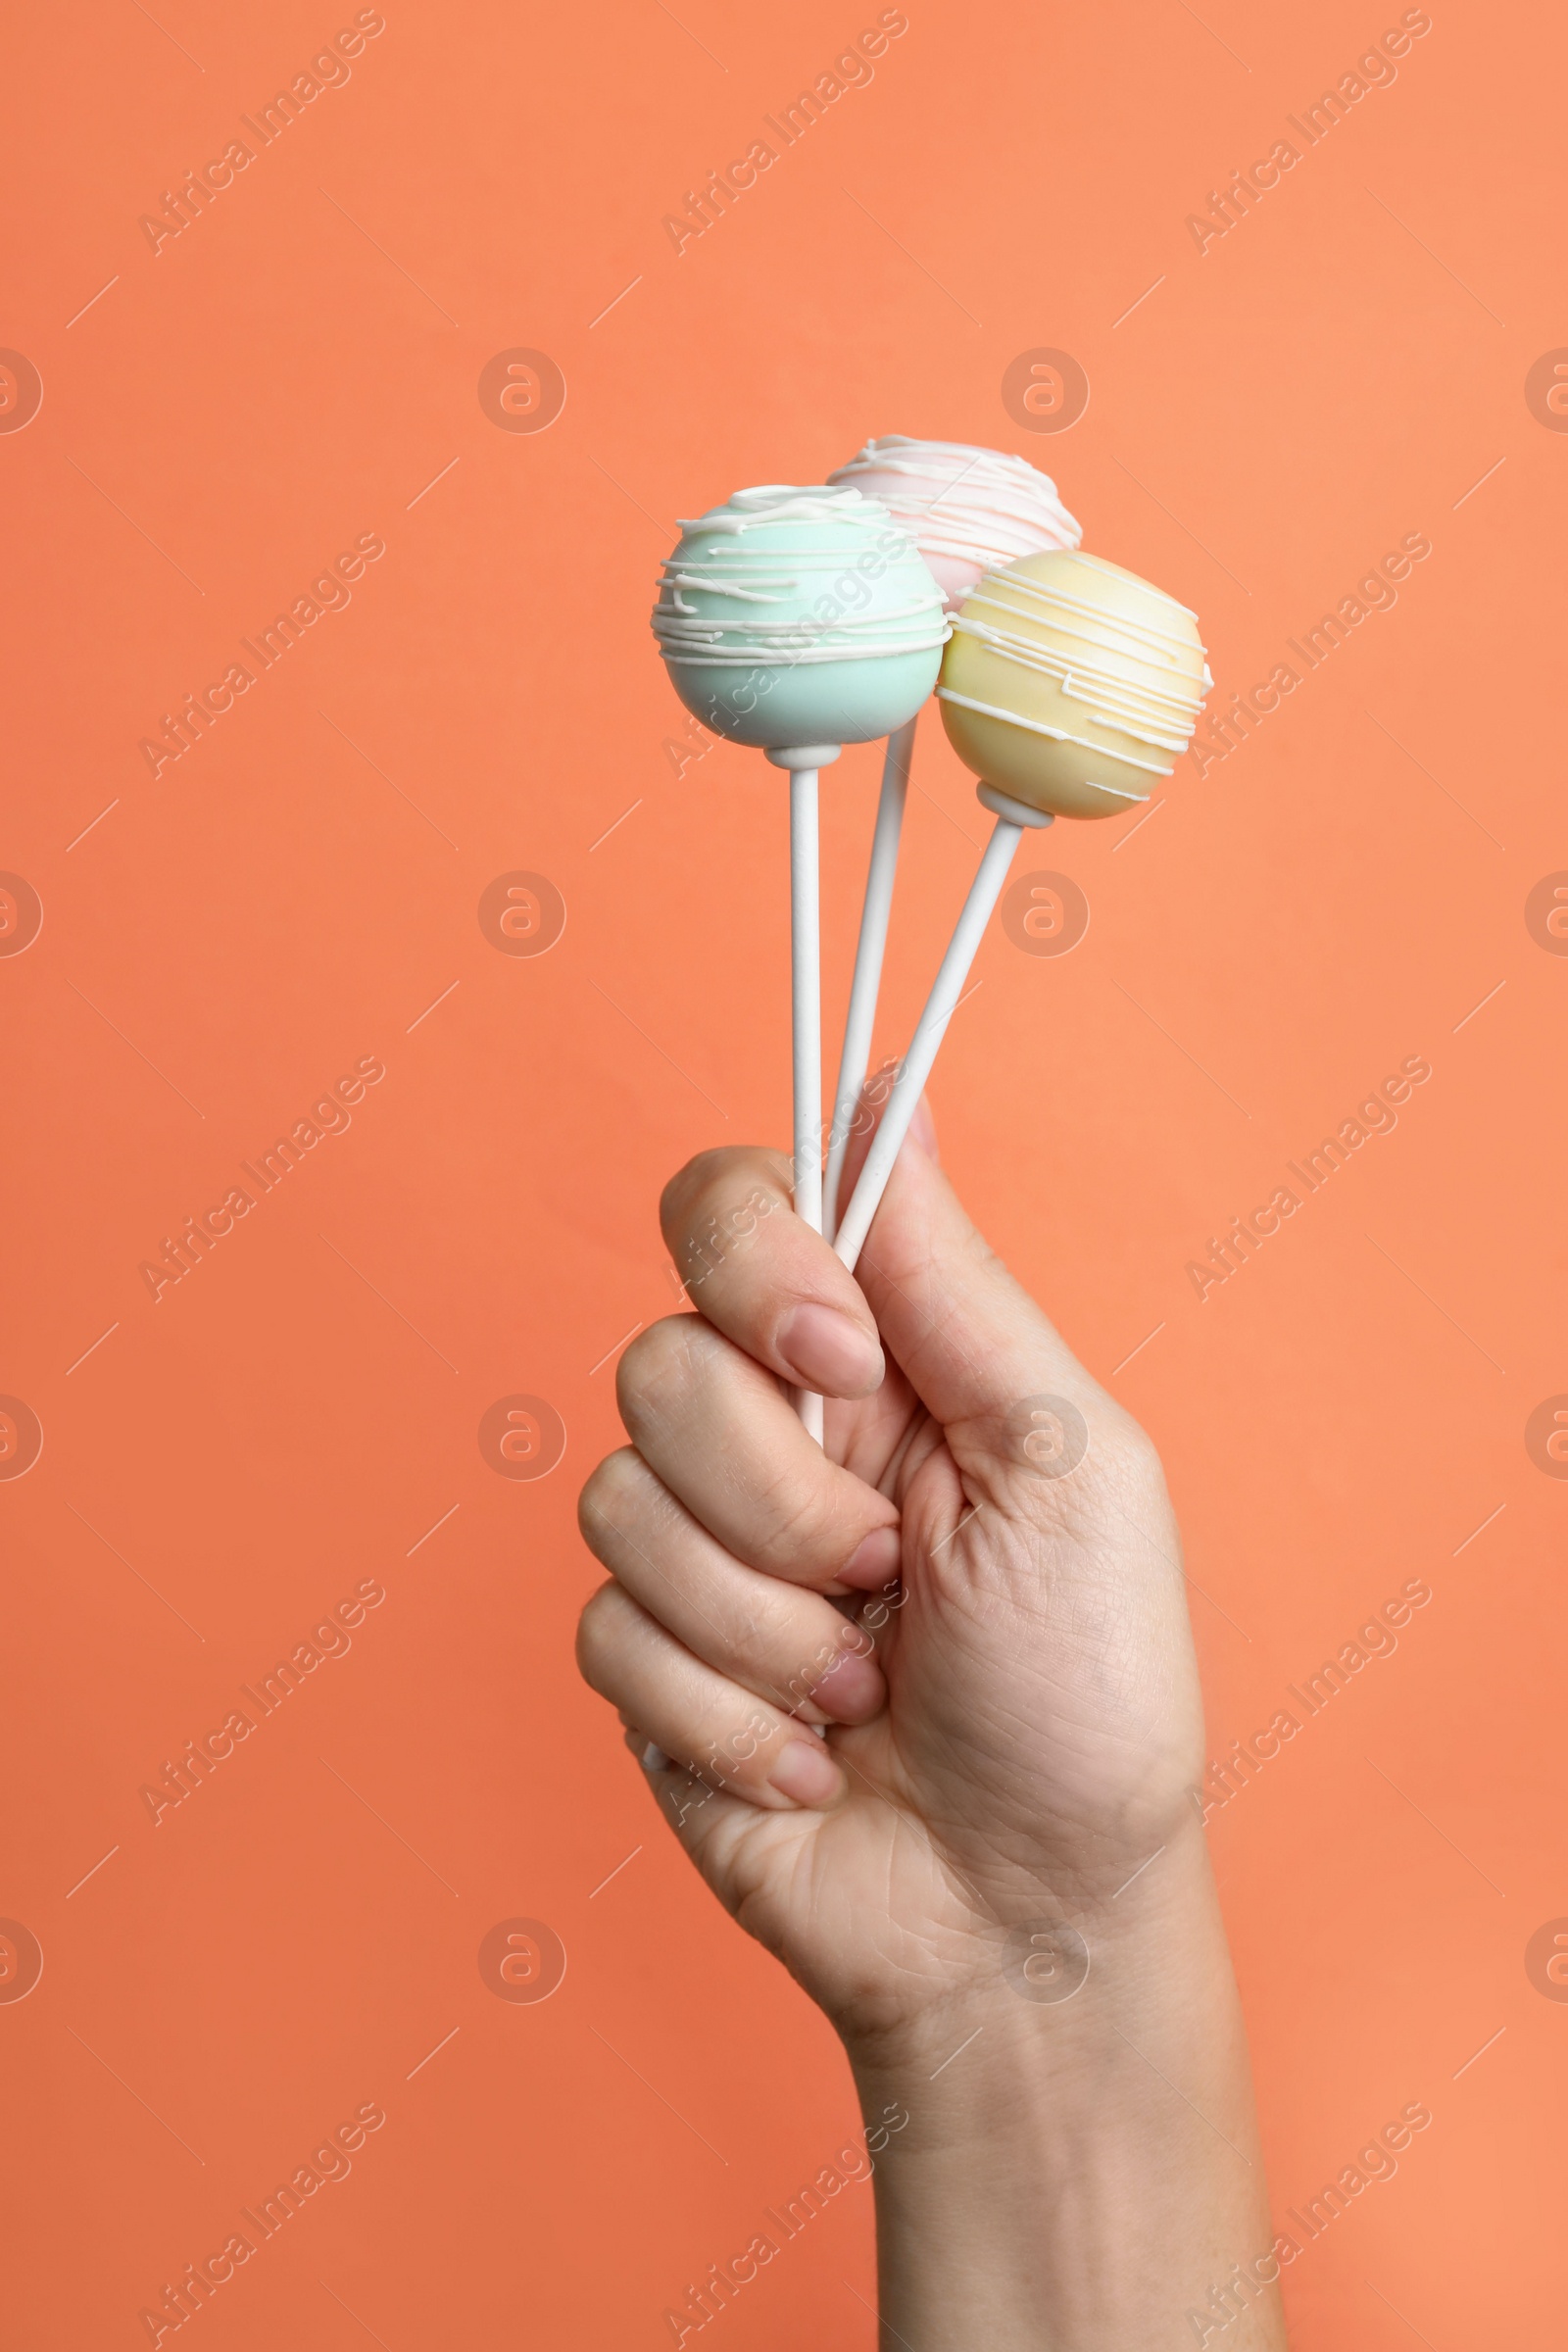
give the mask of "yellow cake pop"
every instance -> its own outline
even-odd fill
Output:
[[[983,577],[956,615],[937,689],[947,733],[961,760],[993,790],[1032,808],[1076,817],[1111,816],[1146,799],[1189,745],[1210,679],[1195,614],[1168,595],[1117,565],[1079,551],[1058,549],[1030,556]]]
[[[962,998],[969,970],[1022,835],[1064,816],[1097,817],[1122,812],[1145,800],[1188,745],[1210,681],[1195,613],[1123,568],[1074,550],[1055,548],[985,574],[955,616],[937,686],[946,730],[960,759],[979,776],[978,796],[997,821],[835,1238],[836,1254],[853,1271],[949,1022]]]

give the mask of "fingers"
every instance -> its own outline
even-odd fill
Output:
[[[768,1577],[738,1562],[676,1501],[634,1450],[626,1447],[600,1464],[581,1494],[578,1518],[588,1545],[625,1591],[687,1650],[732,1682],[805,1722],[865,1722],[880,1712],[886,1693],[871,1636],[818,1594]]]
[[[846,1794],[845,1777],[826,1743],[780,1709],[745,1690],[691,1653],[615,1582],[593,1595],[580,1621],[576,1655],[585,1680],[668,1758],[687,1763],[704,1779],[764,1809],[829,1809]]]
[[[871,1590],[886,1584],[898,1570],[898,1512],[886,1496],[829,1459],[806,1430],[776,1379],[700,1317],[682,1315],[653,1325],[625,1349],[616,1372],[620,1413],[637,1451],[663,1486],[734,1559],[791,1584]]]
[[[741,1148],[704,1152],[682,1169],[665,1190],[660,1210],[666,1244],[698,1312],[759,1362],[791,1383],[840,1397],[858,1398],[875,1391],[883,1375],[883,1359],[876,1327],[861,1291],[821,1238],[814,1235],[794,1213],[789,1162],[777,1152]]]

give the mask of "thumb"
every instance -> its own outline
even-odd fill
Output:
[[[1061,1476],[1075,1468],[1087,1447],[1090,1425],[1108,1437],[1121,1409],[1104,1394],[973,1225],[916,1127],[903,1147],[856,1271],[888,1347],[930,1413],[958,1443],[955,1451],[986,1455],[1035,1475]]]

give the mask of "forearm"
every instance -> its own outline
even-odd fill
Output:
[[[1000,1950],[993,1983],[929,2015],[916,2030],[851,2052],[875,2159],[884,2346],[938,2352],[1151,2352],[1201,2343],[1221,2352],[1279,2352],[1285,2341],[1247,2053],[1234,1979],[1197,1819],[1099,1918],[1081,1918],[1090,1970],[1070,1998],[1056,1998],[1082,1972],[1075,1946],[1042,1942],[1030,1977],[1025,1938]],[[1040,1918],[1058,1913],[1043,1890]]]

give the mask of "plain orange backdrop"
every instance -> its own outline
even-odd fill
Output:
[[[1566,440],[1525,399],[1531,365],[1565,342],[1560,12],[1433,0],[1430,32],[1242,221],[1200,253],[1186,219],[1401,17],[1396,5],[1113,0],[1090,10],[909,0],[907,31],[739,202],[678,254],[662,222],[880,13],[819,0],[780,13],[705,0],[566,13],[387,0],[382,32],[191,224],[154,249],[139,221],[356,17],[330,0],[72,0],[14,24],[2,178],[14,234],[0,340],[38,369],[43,406],[1,443],[9,726],[0,865],[38,893],[42,931],[0,967],[7,1125],[2,1391],[38,1416],[42,1455],[1,1490],[5,1814],[0,1909],[42,1948],[39,1984],[1,2009],[8,2342],[38,2352],[146,2343],[140,2313],[365,2102],[388,2120],[203,2312],[207,2352],[513,2344],[627,2352],[671,2340],[662,2313],[854,2132],[850,2078],[824,2022],[705,1895],[570,1660],[574,1615],[599,1577],[574,1533],[575,1488],[616,1437],[614,1350],[676,1299],[653,1212],[660,1183],[699,1147],[788,1134],[784,784],[727,746],[687,763],[646,613],[674,523],[753,480],[811,480],[889,430],[995,444],[1047,467],[1099,550],[1198,609],[1219,691],[1250,687],[1406,532],[1433,553],[1235,754],[1179,771],[1144,821],[1058,827],[1020,858],[1076,880],[1093,919],[1070,956],[1027,956],[994,927],[932,1090],[946,1159],[989,1235],[1161,1446],[1184,1522],[1214,1757],[1258,1726],[1408,1578],[1433,1601],[1209,1826],[1252,2036],[1275,2213],[1313,2195],[1407,2101],[1434,2124],[1286,2274],[1294,2340],[1307,2352],[1446,2352],[1556,2332],[1568,2011],[1526,1973],[1529,1938],[1568,1909],[1562,1846],[1562,1528],[1568,1494],[1525,1449],[1529,1414],[1568,1385],[1562,1193],[1564,961],[1526,927],[1529,891],[1568,863],[1560,709]],[[870,2197],[850,2187],[712,2328],[731,2352],[874,2344]],[[985,830],[967,775],[925,722],[877,1045],[905,1042]],[[1245,1270],[1200,1301],[1185,1267],[1407,1055],[1433,1077]],[[138,1268],[362,1056],[385,1065],[352,1117],[156,1304]],[[138,744],[364,533],[386,554],[193,748],[153,776]],[[153,1822],[141,1789],[365,1579],[387,1597],[187,1801]],[[878,764],[861,748],[823,783],[828,1039],[841,1019]],[[565,1458],[539,1481],[498,1477],[476,1434],[488,1406],[526,1393],[563,1417]],[[1092,392],[1070,431],[1026,431],[1001,398],[1008,363],[1039,346],[1072,353]],[[485,886],[514,869],[548,876],[567,916],[548,955],[502,955],[477,918]],[[569,1958],[548,2002],[497,1999],[476,1959],[492,1926],[542,1920]],[[549,355],[567,394],[548,430],[503,431],[477,396],[485,364],[519,347]]]

